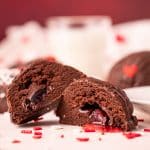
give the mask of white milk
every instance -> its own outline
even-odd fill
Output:
[[[104,73],[103,71],[106,64],[104,64],[104,60],[106,61],[105,55],[105,51],[110,48],[112,48],[113,36],[112,37],[111,23],[110,19],[107,17],[103,17],[99,16],[97,17],[57,17],[49,21],[48,26],[49,24],[48,40],[49,46],[52,51],[54,56],[59,60],[65,64],[73,66],[87,74],[87,75],[92,76],[99,78],[104,78]],[[70,27],[71,25],[78,26],[80,25],[80,27]]]

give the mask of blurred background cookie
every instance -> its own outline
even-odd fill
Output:
[[[113,84],[118,86],[121,88],[126,88],[138,86],[143,86],[150,85],[150,51],[141,51],[143,52],[139,52],[131,54],[125,57],[119,61],[114,65],[109,73],[108,77],[108,81]]]

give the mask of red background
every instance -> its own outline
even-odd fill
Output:
[[[114,24],[115,23],[143,18],[150,18],[150,0],[0,0],[0,40],[4,36],[4,32],[6,27],[9,25],[16,24],[21,24],[29,20],[36,20],[41,22],[42,23],[50,16],[54,16],[75,15],[108,15],[112,17],[113,17]]]

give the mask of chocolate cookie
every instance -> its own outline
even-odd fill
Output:
[[[34,59],[30,61],[26,62],[18,61],[8,67],[10,69],[16,69],[16,68],[21,70],[22,69],[28,65],[29,64],[35,61],[36,59],[36,61],[39,60],[43,59],[51,62],[57,62],[57,61],[54,57],[50,56],[46,56],[48,57],[45,57]]]
[[[27,65],[27,66],[20,74],[20,75],[15,78],[12,83],[9,87],[7,97],[8,105],[11,118],[12,121],[17,124],[22,124],[32,120],[47,112],[48,112],[56,107],[58,103],[62,93],[67,86],[75,79],[77,79],[85,76],[84,74],[73,68],[68,66],[65,66],[61,64],[45,60],[41,59],[43,60],[37,60]]]
[[[10,84],[14,78],[19,72],[19,70],[15,69],[0,69],[0,113],[3,113],[7,111],[8,109],[6,99],[6,94],[7,88]]]
[[[133,107],[131,103],[125,93],[120,89],[106,82],[101,81],[93,78],[83,78],[85,79],[80,79],[73,82],[66,88],[64,92],[56,112],[56,114],[60,119],[60,123],[74,125],[94,124],[98,124],[104,126],[108,126],[121,128],[123,130],[127,131],[133,129],[134,129],[137,124],[137,121],[136,117],[132,116],[133,111]]]
[[[108,81],[113,84],[119,86],[119,87],[124,89],[125,88],[140,86],[150,85],[150,51],[144,51],[142,52],[134,53],[127,56],[122,59],[113,66],[110,72],[108,77]]]

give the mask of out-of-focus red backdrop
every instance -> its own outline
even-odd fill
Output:
[[[48,17],[53,16],[76,15],[108,15],[112,17],[115,24],[116,23],[124,21],[132,20],[144,18],[150,18],[150,0],[0,0],[0,40],[4,36],[4,32],[6,27],[9,25],[17,24],[21,24],[29,20],[36,20],[41,22],[42,24]]]

